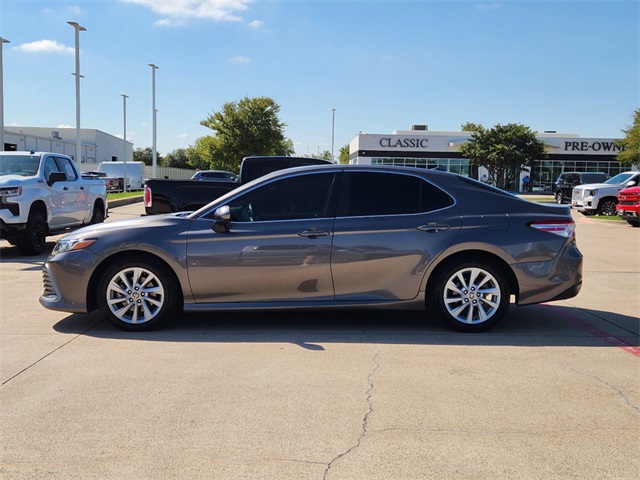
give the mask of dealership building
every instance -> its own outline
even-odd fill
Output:
[[[395,165],[428,168],[439,167],[448,171],[481,180],[487,180],[487,171],[482,167],[476,167],[460,154],[459,147],[471,138],[472,132],[461,131],[457,132],[429,131],[426,125],[414,125],[411,130],[395,131],[390,134],[358,134],[350,143],[350,163],[365,165]],[[615,138],[581,138],[576,134],[561,134],[554,132],[540,132],[535,136],[544,143],[547,158],[535,161],[529,173],[522,171],[519,184],[511,186],[513,191],[521,191],[523,177],[529,174],[534,191],[551,192],[553,183],[563,171],[585,171],[604,172],[612,176],[629,168],[620,166],[616,158],[622,149]]]

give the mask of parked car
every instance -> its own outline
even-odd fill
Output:
[[[192,312],[236,310],[334,308],[428,309],[454,328],[470,333],[488,329],[505,317],[512,295],[519,306],[569,298],[578,294],[582,281],[582,255],[576,246],[575,225],[567,206],[533,203],[471,179],[447,172],[388,166],[326,165],[281,170],[234,190],[195,212],[142,217],[86,228],[60,239],[43,267],[44,290],[39,302],[48,309],[72,312],[88,312],[98,308],[111,323],[125,330],[145,330],[177,317],[181,311]]]
[[[574,187],[583,184],[604,183],[609,177],[605,172],[562,172],[553,186],[553,191],[557,204],[567,203],[571,203],[572,192]]]
[[[598,213],[600,215],[609,216],[616,215],[619,191],[625,188],[638,185],[640,178],[640,172],[636,171],[629,171],[620,173],[602,183],[580,185],[574,188],[572,194],[572,207],[586,215]]]
[[[220,170],[205,170],[196,172],[191,178],[193,180],[215,180],[222,181],[239,182],[241,177],[231,172]]]
[[[109,176],[121,179],[120,182],[121,188],[124,184],[124,178],[127,177],[127,190],[135,191],[143,188],[146,179],[145,172],[145,166],[144,162],[138,161],[129,161],[125,162],[121,161],[108,161],[98,164],[98,170],[105,172]]]
[[[148,179],[144,187],[144,201],[145,213],[149,215],[196,210],[228,192],[259,177],[277,170],[299,166],[323,164],[332,164],[328,160],[312,158],[296,157],[264,156],[244,157],[241,163],[239,182],[211,178],[207,181],[160,179]]]
[[[93,223],[102,223],[107,214],[107,195],[105,183],[98,179],[84,179],[77,169],[74,160],[65,155],[46,152],[6,151],[0,153],[0,237],[17,246],[21,255],[39,255],[44,249],[47,236],[59,233]]]
[[[636,186],[620,190],[618,197],[617,214],[628,223],[634,227],[640,227],[640,187]]]

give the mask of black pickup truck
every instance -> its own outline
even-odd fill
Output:
[[[150,215],[196,210],[234,189],[257,178],[277,170],[294,167],[330,163],[330,161],[316,158],[264,156],[253,156],[243,158],[240,170],[240,182],[217,180],[206,181],[192,180],[147,179],[144,188],[144,198],[145,214]]]

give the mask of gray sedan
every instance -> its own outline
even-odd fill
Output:
[[[133,219],[87,227],[61,238],[44,265],[44,291],[39,302],[48,309],[83,313],[99,308],[107,319],[124,330],[145,330],[175,318],[179,312],[305,308],[374,308],[427,310],[457,330],[475,332],[488,329],[504,318],[512,298],[518,306],[577,296],[582,282],[582,256],[576,245],[573,222],[567,206],[532,203],[466,177],[439,171],[402,167],[328,165],[289,169],[270,174],[236,189],[195,212]]]

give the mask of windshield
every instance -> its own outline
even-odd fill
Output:
[[[617,175],[604,182],[606,184],[619,184],[624,182],[634,175],[634,173],[621,173]]]
[[[4,154],[6,155],[0,155],[0,175],[6,175],[35,176],[37,172],[39,163],[39,156],[35,155],[34,156],[16,155]]]

